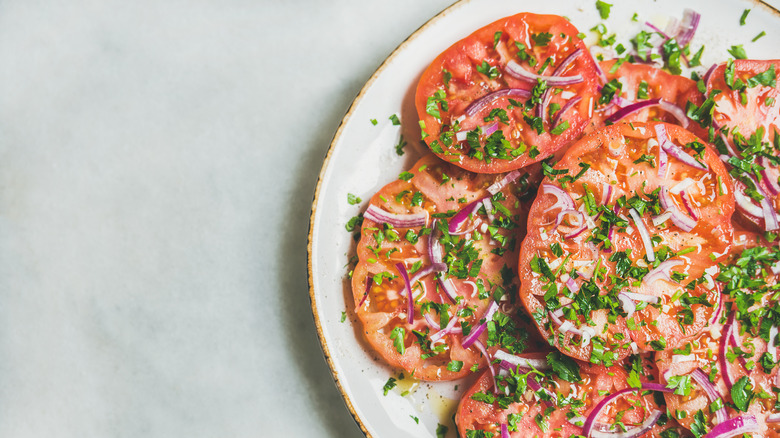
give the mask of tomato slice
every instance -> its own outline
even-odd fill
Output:
[[[685,114],[686,105],[691,102],[698,106],[703,102],[704,98],[695,81],[685,77],[672,74],[650,65],[625,62],[617,64],[615,60],[601,61],[600,68],[605,72],[608,81],[617,80],[620,84],[620,91],[615,93],[621,99],[615,99],[608,103],[600,103],[594,113],[591,123],[586,131],[590,132],[604,126],[604,122],[615,114],[620,109],[639,102],[661,99],[679,109],[677,117],[659,105],[650,106],[629,114],[619,120],[625,122],[635,122],[662,121],[683,126],[701,138],[707,139],[707,132],[695,123],[689,121]]]
[[[735,204],[729,177],[715,151],[689,132],[674,124],[639,123],[611,125],[584,138],[572,146],[543,183],[529,213],[528,231],[520,252],[521,299],[544,337],[550,339],[561,352],[577,359],[608,365],[629,355],[631,351],[655,351],[677,348],[686,340],[702,331],[713,312],[718,292],[706,279],[717,274],[704,272],[724,256],[732,240],[731,217]],[[662,167],[662,150],[666,150],[666,166]]]
[[[520,198],[526,187],[522,176],[490,197],[487,189],[505,175],[475,175],[428,154],[397,180],[387,185],[371,198],[370,205],[388,213],[404,215],[422,213],[426,225],[397,228],[365,217],[357,250],[359,261],[354,270],[352,283],[357,315],[368,343],[388,363],[421,380],[450,380],[470,374],[472,365],[484,366],[485,361],[476,345],[463,347],[463,330],[476,330],[494,299],[500,300],[498,314],[512,316],[514,320],[496,319],[510,336],[500,339],[501,345],[517,341],[515,348],[520,352],[531,342],[527,336],[529,322],[523,326],[524,308],[516,302],[517,276],[513,268],[517,263],[517,249],[525,227],[528,207]],[[429,272],[416,279],[433,265],[429,252],[430,232],[435,232],[440,246],[439,253],[447,270],[439,282],[437,272]],[[451,234],[447,228],[453,214],[486,198],[491,201],[492,210],[482,206],[465,219]],[[398,263],[403,265],[410,278],[414,301],[412,323],[408,319],[409,294]],[[484,330],[478,340],[493,349],[498,347],[486,338],[489,330]],[[458,297],[448,298],[442,286],[449,283]]]
[[[576,28],[561,16],[521,13],[491,23],[456,43],[438,56],[424,72],[418,84],[415,101],[425,141],[434,153],[446,160],[466,169],[480,173],[499,173],[523,167],[547,157],[579,136],[590,118],[597,89],[597,75],[594,63]],[[518,79],[517,70],[545,76],[570,77],[580,76],[582,81],[571,84],[556,84],[555,80]]]
[[[780,60],[737,60],[730,63],[722,64],[717,67],[710,76],[707,84],[707,91],[714,101],[713,126],[726,132],[722,137],[728,145],[723,147],[730,156],[732,166],[741,163],[738,167],[761,166],[763,170],[752,173],[749,177],[741,174],[737,189],[744,193],[745,186],[751,186],[757,182],[764,196],[768,197],[775,212],[780,211],[780,159],[780,154],[776,148],[780,142],[780,89],[777,84],[780,74]],[[758,199],[747,199],[738,204],[738,221],[748,229],[756,231],[776,231],[778,227],[771,222],[767,224]],[[746,179],[753,178],[752,182]]]
[[[752,431],[766,437],[780,437],[780,423],[768,420],[770,415],[777,416],[775,391],[780,386],[777,360],[780,354],[775,343],[780,310],[776,295],[777,275],[772,274],[772,268],[780,259],[780,251],[776,246],[760,241],[756,234],[740,233],[735,238],[735,246],[719,278],[726,281],[724,287],[728,295],[724,294],[721,315],[699,336],[679,350],[656,353],[656,361],[664,385],[678,387],[678,392],[664,394],[669,410],[681,413],[679,422],[687,429],[710,430],[719,422],[715,409],[711,409],[713,398],[693,375],[697,373],[710,383],[716,394],[723,402],[723,417],[730,418],[740,415],[751,415],[757,420],[759,430]]]
[[[629,370],[633,370],[634,378],[641,382],[648,382],[653,372],[652,361],[636,356],[636,370],[628,363],[607,367],[569,359],[567,366],[568,370],[577,369],[576,373],[561,373],[551,370],[539,374],[523,370],[508,372],[504,370],[498,378],[499,394],[494,393],[493,380],[489,372],[485,372],[463,396],[457,409],[455,419],[461,437],[466,438],[477,436],[501,436],[501,426],[506,424],[510,436],[516,438],[533,436],[539,438],[581,436],[583,423],[598,403],[611,394],[630,387]],[[654,410],[660,410],[651,393],[628,392],[607,405],[596,420],[598,429],[607,428],[619,421],[628,429],[640,425]],[[645,436],[659,437],[661,431],[677,426],[674,422],[665,419],[664,425],[655,425]],[[518,375],[527,382],[531,379],[536,380],[542,389],[535,391],[531,385],[518,384]],[[523,356],[536,360],[545,358],[543,354]]]

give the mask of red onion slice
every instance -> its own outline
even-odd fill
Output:
[[[366,283],[365,290],[364,294],[360,302],[357,307],[361,307],[363,305],[367,298],[372,286],[373,280],[369,275],[366,279]]]
[[[638,212],[633,208],[629,209],[629,213],[634,221],[637,229],[642,239],[646,252],[647,260],[651,262],[655,261],[655,257],[653,245],[648,231]]]
[[[636,310],[636,305],[624,292],[618,293],[618,298],[622,305],[623,311],[627,314],[625,318],[631,318]]]
[[[448,229],[451,234],[456,232],[461,225],[471,216],[476,213],[485,198],[483,198],[472,202],[464,207],[457,213],[455,214],[449,222]]]
[[[493,213],[494,208],[490,197],[485,197],[483,200],[483,204],[485,208],[489,223],[490,224],[494,223],[495,217]]]
[[[607,405],[619,397],[627,393],[634,392],[641,390],[648,390],[672,393],[674,391],[658,383],[642,383],[641,388],[626,388],[618,391],[602,399],[592,410],[588,416],[583,426],[583,431],[582,435],[589,437],[593,436],[595,421]]]
[[[501,426],[501,438],[510,438],[510,437],[507,424],[502,423]]]
[[[443,272],[447,270],[447,265],[443,262],[441,245],[438,239],[438,235],[440,232],[437,227],[437,221],[435,218],[431,225],[432,232],[429,234],[428,241],[428,255],[432,265],[434,272]]]
[[[728,438],[738,436],[749,433],[755,433],[760,431],[760,427],[758,422],[754,416],[749,414],[746,414],[734,417],[716,426],[707,434],[702,438]]]
[[[675,37],[680,47],[684,47],[690,43],[694,36],[698,26],[701,16],[700,14],[693,10],[686,8],[683,13],[683,18]]]
[[[389,224],[396,228],[408,228],[421,227],[426,224],[428,215],[426,212],[410,214],[396,214],[385,211],[372,204],[369,206],[364,214],[364,218],[371,220],[380,224]]]
[[[696,368],[691,374],[691,376],[702,388],[706,394],[710,402],[713,403],[717,400],[722,398],[722,396],[718,390],[710,381],[708,376],[700,368]],[[728,418],[725,406],[721,406],[715,413],[718,423],[721,423],[727,420]]]
[[[513,355],[502,350],[497,350],[494,357],[508,363],[516,368],[517,367],[540,370],[548,370],[551,368],[548,362],[543,359],[527,358]]]
[[[653,295],[637,293],[628,291],[624,291],[626,292],[621,292],[630,298],[635,301],[639,301],[651,303],[656,304],[659,302],[659,297]]]
[[[450,278],[439,278],[438,280],[441,287],[447,297],[452,303],[456,303],[457,299],[460,295],[458,294],[457,289]]]
[[[594,430],[591,433],[590,437],[595,438],[636,438],[641,436],[650,431],[657,422],[662,414],[661,410],[654,409],[646,419],[641,424],[636,427],[619,432],[606,432]]]
[[[723,294],[719,294],[718,297],[718,304],[716,308],[713,316],[709,323],[709,325],[711,325],[716,324],[719,320],[724,307],[724,301]]]
[[[440,326],[433,318],[429,313],[425,313],[423,316],[430,328],[437,330],[441,330]]]
[[[495,377],[495,371],[491,362],[491,358],[490,358],[484,345],[480,341],[476,340],[472,342],[475,346],[485,358],[487,363],[488,370],[490,371],[492,379],[494,389],[494,393],[499,393],[498,386]]]
[[[512,183],[518,179],[522,174],[519,170],[514,170],[504,176],[501,180],[493,184],[487,188],[488,193],[492,195],[496,194],[507,185]]]
[[[760,171],[763,181],[766,181],[765,185],[769,193],[773,196],[780,194],[780,184],[778,184],[778,169],[773,166],[766,157],[760,157],[758,164],[764,168]]]
[[[694,158],[686,153],[682,148],[671,141],[668,137],[664,126],[660,124],[655,126],[656,134],[658,140],[661,148],[667,153],[682,162],[692,167],[704,170],[708,170],[707,166],[699,162]]]
[[[505,72],[510,76],[523,81],[534,84],[541,80],[546,82],[548,86],[564,86],[577,84],[584,81],[582,75],[578,74],[571,76],[550,76],[540,75],[527,71],[519,64],[513,60],[510,60],[506,66]]]
[[[547,193],[551,194],[556,197],[557,201],[550,207],[545,210],[545,212],[552,210],[559,207],[565,210],[575,210],[575,205],[573,200],[570,195],[559,187],[546,183],[542,183],[542,189],[543,193]]]
[[[670,270],[674,267],[684,264],[683,260],[675,259],[669,259],[659,264],[658,267],[648,272],[648,274],[644,277],[642,281],[646,284],[650,284],[660,279],[664,279],[671,282]]]
[[[473,328],[469,335],[463,338],[462,343],[462,347],[467,350],[472,344],[476,342],[480,335],[485,331],[487,326],[487,322],[492,320],[495,313],[498,309],[498,304],[494,301],[491,300],[491,302],[485,313],[484,318],[485,321],[478,326]]]
[[[460,331],[455,328],[463,330],[459,327],[454,326],[456,325],[459,319],[457,316],[453,316],[450,320],[447,326],[434,334],[430,336],[431,343],[435,343],[447,335]]]
[[[412,324],[414,320],[414,299],[413,299],[410,281],[407,271],[403,263],[399,262],[395,266],[398,271],[401,275],[404,281],[407,293],[408,305],[407,309],[408,313],[408,317],[407,320],[409,324]]]
[[[685,111],[678,106],[670,102],[668,102],[662,99],[659,99],[659,106],[665,111],[671,114],[678,122],[682,127],[687,129],[690,123]]]
[[[695,228],[698,222],[680,211],[676,206],[671,198],[668,188],[666,186],[662,186],[659,198],[660,203],[663,208],[671,213],[671,219],[674,224],[682,230],[688,232]]]
[[[749,178],[754,185],[759,195],[763,197],[760,203],[762,210],[762,214],[765,224],[765,231],[772,231],[780,228],[780,222],[779,224],[777,213],[768,196],[757,182],[751,175],[745,174],[746,177]]]
[[[744,213],[746,213],[752,216],[760,217],[764,217],[764,210],[758,205],[754,204],[752,199],[747,196],[744,191],[744,188],[737,184],[734,193],[734,198],[737,202],[737,207]]]
[[[687,191],[683,190],[680,195],[682,202],[689,214],[693,219],[698,221],[698,216],[697,216],[693,207],[693,203]]]
[[[492,92],[474,101],[466,107],[464,113],[467,117],[471,117],[478,113],[497,99],[505,97],[515,97],[527,99],[531,96],[530,91],[524,89],[514,88],[509,88],[507,89],[503,89]]]
[[[729,314],[727,322],[724,326],[722,332],[722,336],[719,343],[719,347],[718,358],[723,378],[729,392],[733,386],[734,381],[729,370],[729,363],[727,359],[727,349],[730,343],[730,339],[733,334],[733,330],[735,314],[733,312]]]
[[[563,106],[556,114],[551,125],[552,127],[558,126],[559,122],[561,118],[568,110],[581,101],[581,97],[577,96],[570,99],[566,102]]]
[[[766,422],[769,423],[776,423],[780,422],[780,413],[772,413],[766,418]]]
[[[622,119],[633,113],[637,112],[648,107],[657,106],[661,99],[650,99],[630,104],[630,105],[621,108],[605,120],[606,125],[613,124]]]

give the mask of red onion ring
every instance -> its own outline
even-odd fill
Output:
[[[650,431],[657,422],[662,414],[661,410],[654,409],[643,423],[633,428],[620,432],[605,432],[594,430],[589,437],[596,438],[636,438],[641,436]]]
[[[730,342],[730,338],[733,334],[733,328],[735,316],[734,312],[729,314],[727,322],[723,327],[722,334],[719,344],[718,358],[723,378],[729,392],[733,386],[734,381],[729,371],[727,356],[727,349]]]
[[[684,47],[690,43],[694,36],[698,26],[701,16],[700,14],[693,10],[686,8],[683,12],[683,18],[675,37],[680,47]]]
[[[507,363],[514,367],[513,369],[517,367],[540,370],[548,370],[551,368],[549,364],[546,360],[529,358],[513,355],[502,350],[497,350],[494,356],[495,358]]]
[[[647,390],[671,393],[673,390],[657,383],[642,383],[640,388],[626,388],[618,391],[602,399],[592,410],[588,416],[583,426],[583,435],[587,437],[591,437],[594,429],[595,421],[607,405],[619,397],[627,393],[634,392],[641,390]]]
[[[631,318],[636,310],[636,305],[624,292],[618,293],[618,299],[622,305],[623,311],[627,314],[625,318]]]
[[[659,266],[652,270],[648,272],[643,279],[642,282],[648,285],[660,279],[665,279],[671,282],[671,277],[669,272],[673,267],[678,266],[685,263],[679,259],[669,259],[659,264]]]
[[[629,209],[629,213],[634,221],[637,229],[642,239],[646,252],[647,259],[651,262],[655,261],[655,257],[653,245],[651,240],[647,229],[638,212],[633,208]]]
[[[499,181],[493,184],[487,188],[488,194],[495,195],[502,189],[509,184],[517,180],[522,174],[519,170],[513,170],[507,174]]]
[[[566,113],[569,109],[575,105],[580,101],[581,101],[581,97],[577,96],[570,99],[566,102],[563,106],[556,114],[551,125],[553,127],[557,126],[560,120],[564,113]]]
[[[555,204],[545,210],[545,212],[552,210],[560,206],[564,210],[575,210],[575,205],[573,200],[570,195],[559,187],[547,183],[543,183],[541,187],[542,187],[543,193],[548,193],[556,197],[557,200]]]
[[[408,299],[408,305],[407,309],[408,313],[408,317],[407,320],[409,324],[412,324],[414,320],[414,303],[409,276],[407,271],[403,263],[399,262],[395,266],[398,271],[401,275],[404,281],[407,293]]]
[[[696,368],[690,375],[702,388],[706,394],[710,402],[713,403],[717,400],[722,398],[722,396],[718,390],[709,380],[708,376],[700,368]],[[728,418],[725,406],[721,406],[715,413],[718,423],[722,423],[728,419]]]
[[[635,301],[639,301],[657,304],[659,301],[659,297],[652,295],[638,293],[627,291],[621,292],[630,298]]]
[[[447,326],[429,337],[432,343],[435,343],[446,335],[458,332],[459,331],[455,329],[460,329],[460,327],[455,328],[455,325],[459,319],[457,316],[453,316],[450,320]]]
[[[495,91],[479,98],[468,105],[463,113],[468,117],[472,117],[494,101],[500,98],[509,96],[528,99],[531,95],[530,91],[524,89],[514,88],[508,88]]]
[[[482,198],[472,202],[464,207],[457,213],[455,214],[449,222],[448,229],[449,233],[455,233],[462,224],[464,222],[477,211],[482,204],[485,198]]]
[[[707,434],[702,438],[728,438],[742,435],[748,433],[760,432],[760,427],[756,419],[753,415],[745,414],[743,415],[734,417],[716,426]]]
[[[364,214],[364,218],[371,220],[380,224],[389,224],[397,228],[411,228],[424,226],[426,224],[428,216],[426,212],[411,214],[396,214],[385,211],[372,204],[368,206],[367,210]]]
[[[778,172],[777,168],[773,167],[769,161],[766,157],[759,157],[758,164],[764,168],[760,171],[763,181],[767,181],[765,185],[769,193],[773,196],[777,196],[780,192],[780,184],[778,184]]]
[[[668,188],[666,186],[662,186],[659,198],[660,203],[663,208],[671,213],[671,219],[674,224],[682,230],[688,232],[695,228],[698,222],[680,211],[674,203],[670,196]]]
[[[462,343],[462,347],[467,350],[472,344],[476,342],[479,337],[485,330],[487,326],[487,322],[492,320],[495,313],[498,309],[498,304],[492,300],[484,315],[484,319],[485,321],[478,326],[472,329],[472,331],[467,336],[463,338]]]
[[[553,76],[540,75],[530,72],[525,69],[519,64],[513,60],[510,60],[506,66],[505,72],[511,77],[530,83],[534,84],[541,80],[546,82],[550,86],[564,86],[577,84],[584,81],[582,75],[578,74],[571,76],[565,76],[551,75]]]
[[[660,124],[655,126],[657,137],[661,148],[670,155],[689,166],[703,170],[708,170],[707,166],[699,162],[694,158],[686,153],[682,148],[671,141],[668,137],[664,126]]]
[[[456,303],[457,299],[460,295],[458,294],[457,289],[452,282],[450,278],[439,278],[438,281],[442,289],[447,297],[452,303]]]
[[[694,220],[698,221],[698,216],[697,216],[693,207],[693,203],[687,191],[683,190],[680,195],[682,202],[689,214]]]
[[[370,291],[372,286],[373,280],[369,275],[366,279],[366,283],[365,290],[364,294],[360,302],[357,307],[361,307],[364,303],[365,302]]]
[[[487,363],[487,366],[491,374],[494,390],[494,394],[499,392],[497,383],[495,377],[495,371],[491,362],[491,358],[490,358],[484,345],[480,341],[476,340],[472,342],[480,352],[485,358]],[[468,347],[463,346],[467,349]]]

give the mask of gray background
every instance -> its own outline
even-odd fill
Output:
[[[0,437],[263,437],[267,436],[362,437],[345,408],[320,351],[310,311],[306,279],[306,239],[311,200],[321,163],[338,123],[365,81],[399,43],[453,0],[334,1],[126,0],[0,0]]]

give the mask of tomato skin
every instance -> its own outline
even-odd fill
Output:
[[[643,100],[660,98],[677,106],[685,112],[688,101],[700,106],[704,99],[703,95],[699,90],[696,82],[688,78],[670,73],[650,65],[625,62],[619,65],[614,74],[612,71],[616,61],[608,60],[599,63],[600,67],[605,73],[609,81],[616,79],[622,84],[620,97],[631,102],[638,102]],[[676,118],[657,106],[652,106],[628,115],[619,121],[626,122],[645,122],[659,120],[673,124],[680,124]],[[586,132],[591,132],[604,126],[604,121],[616,111],[617,107],[607,108],[602,104],[595,112]],[[691,121],[686,128],[702,139],[707,139],[707,132],[695,123]],[[643,81],[646,85],[647,96],[639,98],[638,93]]]
[[[430,328],[422,314],[420,302],[431,301],[450,305],[449,313],[454,313],[456,306],[440,294],[433,274],[424,275],[420,280],[426,296],[414,305],[415,315],[412,325],[407,322],[408,298],[404,283],[395,265],[402,262],[408,270],[418,261],[423,269],[431,264],[428,254],[428,237],[421,235],[422,227],[393,229],[398,236],[390,239],[384,226],[365,218],[357,251],[359,261],[354,270],[351,282],[357,317],[369,346],[389,364],[420,380],[450,380],[470,375],[472,365],[485,366],[485,360],[475,345],[465,350],[461,344],[461,334],[444,336],[446,351],[423,359],[422,354],[429,354],[412,330],[423,333]],[[370,203],[390,213],[403,214],[426,212],[429,218],[426,226],[431,227],[431,214],[460,210],[463,206],[487,196],[487,188],[504,175],[475,175],[442,161],[431,154],[418,161],[409,171],[415,175],[407,181],[397,180],[387,185],[371,198]],[[485,285],[504,285],[512,298],[499,306],[500,310],[512,316],[524,311],[521,305],[514,305],[515,276],[511,268],[506,280],[501,268],[517,266],[517,244],[499,255],[490,251],[501,246],[494,240],[504,236],[508,245],[515,239],[521,239],[527,215],[527,205],[519,200],[521,184],[515,182],[504,187],[501,192],[506,199],[493,202],[509,211],[516,228],[499,228],[496,236],[485,238],[478,226],[478,221],[488,220],[481,214],[475,214],[463,227],[477,227],[470,234],[483,236],[481,240],[473,240],[474,248],[480,251],[481,267],[476,277],[470,276],[464,279],[450,278],[463,298],[462,307],[470,306],[474,314],[461,318],[475,328],[493,298],[480,299],[474,289],[475,282],[483,281]],[[404,353],[400,353],[394,342],[391,331],[397,327],[403,328]],[[459,370],[447,369],[450,361],[460,361],[464,363]],[[383,278],[378,285],[372,278],[384,272],[396,278]],[[419,236],[416,243],[411,243],[405,236],[410,230]],[[366,297],[366,283],[373,282]],[[438,322],[439,316],[433,311],[430,315]],[[414,284],[413,291],[420,293],[419,285]],[[479,338],[485,343],[487,332]],[[535,341],[529,338],[528,342],[531,346]],[[379,238],[381,228],[384,235]]]
[[[594,63],[585,45],[577,36],[578,30],[564,18],[559,16],[522,13],[491,23],[456,43],[438,56],[424,72],[417,87],[415,102],[423,128],[424,140],[438,156],[463,168],[478,173],[499,173],[521,168],[546,158],[578,137],[590,119],[598,81]],[[536,85],[515,78],[504,72],[508,59],[513,59],[528,70],[536,72],[549,56],[553,63],[540,74],[551,75],[557,65],[576,50],[582,50],[581,55],[563,72],[562,76],[582,75],[584,81],[578,84],[561,86],[563,93],[551,93],[551,104],[562,106],[571,98],[580,97],[579,103],[562,115],[560,120],[569,122],[570,127],[558,135],[550,134],[552,119],[548,117],[542,134],[535,132],[524,119],[521,108],[510,107],[510,97],[501,97],[476,114],[459,122],[462,131],[468,131],[490,123],[483,120],[493,108],[506,109],[509,121],[498,125],[513,149],[523,144],[529,149],[525,152],[509,159],[493,158],[489,162],[467,154],[469,147],[465,141],[459,142],[453,138],[449,147],[441,132],[451,132],[450,128],[464,113],[469,104],[493,91],[510,88],[530,90]],[[442,118],[438,119],[427,111],[430,97],[443,90],[446,94],[447,109],[436,104]],[[519,42],[529,49],[536,61],[535,68],[516,56],[520,52],[514,42]],[[484,62],[501,72],[498,77],[491,78],[476,69]],[[536,44],[531,36],[548,32],[553,38],[545,45]],[[501,31],[500,45],[494,47],[494,36]],[[535,146],[538,153],[534,155],[529,150]],[[525,99],[515,97],[521,104]],[[534,115],[535,108],[529,114]]]
[[[516,431],[510,431],[511,438],[523,438],[531,436],[541,438],[578,436],[582,434],[582,427],[571,423],[567,417],[571,408],[563,405],[550,408],[535,397],[529,388],[519,402],[510,404],[505,410],[496,403],[490,404],[471,398],[477,393],[491,393],[493,389],[492,378],[487,370],[462,397],[455,415],[455,419],[461,438],[466,438],[469,430],[484,430],[500,436],[500,424],[508,424],[509,414],[523,414],[517,423]],[[629,387],[627,365],[623,363],[608,367],[577,361],[582,379],[578,384],[565,381],[549,371],[540,383],[558,396],[565,398],[575,394],[574,398],[583,402],[583,407],[574,409],[579,416],[587,418],[594,406],[610,394]],[[627,426],[643,422],[645,415],[655,409],[660,409],[650,394],[629,393],[614,401],[604,409],[597,421],[608,424],[613,424],[617,413],[622,411],[621,418]],[[651,381],[648,377],[653,374],[652,362],[644,360],[640,380],[644,382]],[[643,437],[658,437],[661,431],[677,425],[671,421],[664,426],[656,426]],[[544,355],[522,355],[526,357],[538,358]],[[543,415],[548,409],[548,416]],[[546,417],[545,421],[538,420]],[[547,427],[542,429],[541,424]]]
[[[780,134],[780,88],[762,85],[747,88],[745,92],[745,101],[743,105],[741,93],[737,90],[732,90],[726,81],[727,64],[718,65],[707,81],[707,92],[720,91],[714,98],[716,104],[713,114],[713,126],[728,129],[728,134],[723,136],[728,143],[729,155],[738,154],[733,133],[738,132],[747,139],[760,128],[764,130],[764,135],[760,140],[773,144],[776,135]],[[775,68],[775,80],[780,82],[780,60],[734,60],[733,65],[735,79],[746,81],[753,76],[766,72],[771,66]],[[763,217],[755,216],[742,209],[737,209],[736,221],[748,230],[760,232],[765,231],[765,221]],[[780,212],[780,192],[776,196],[765,179],[759,179],[759,185],[769,197],[776,211]],[[766,169],[765,175],[776,180],[780,174],[780,166],[776,166],[767,160],[757,163]],[[772,147],[770,152],[775,156],[780,158],[780,153]]]
[[[708,165],[709,171],[699,170],[670,157],[667,177],[658,177],[656,168],[646,163],[632,163],[638,154],[657,154],[658,145],[648,152],[648,141],[655,138],[655,126],[664,126],[669,139],[680,146],[700,139],[678,126],[657,123],[614,124],[585,137],[570,148],[555,169],[581,169],[580,164],[590,165],[588,171],[566,189],[581,207],[585,196],[582,184],[587,184],[596,203],[600,203],[607,186],[615,190],[611,200],[604,208],[612,209],[616,198],[623,194],[627,198],[665,186],[671,187],[688,178],[705,181],[704,188],[697,196],[699,221],[689,233],[670,223],[662,228],[653,225],[648,214],[644,214],[643,221],[651,235],[659,235],[662,243],[675,253],[692,246],[694,251],[678,257],[684,267],[673,270],[686,275],[686,282],[702,277],[705,269],[723,259],[732,239],[731,216],[735,207],[732,191],[720,192],[731,183],[727,171],[709,145],[704,147],[701,161]],[[533,315],[543,337],[551,339],[562,353],[583,361],[599,359],[593,353],[593,343],[580,342],[575,334],[558,332],[546,303],[555,298],[563,308],[571,303],[570,291],[562,275],[580,269],[587,271],[597,265],[605,269],[603,276],[595,281],[600,296],[607,295],[613,286],[624,274],[617,274],[616,262],[609,259],[620,252],[627,254],[632,266],[640,267],[640,259],[645,260],[646,249],[636,228],[631,233],[618,231],[610,239],[614,247],[610,253],[606,248],[591,248],[586,240],[593,234],[590,228],[574,237],[563,238],[564,231],[551,231],[561,209],[552,209],[557,198],[541,189],[529,212],[528,231],[520,252],[521,299],[529,313]],[[685,316],[678,302],[670,298],[677,287],[674,282],[658,280],[649,284],[633,281],[621,288],[637,293],[659,297],[664,306],[648,306],[635,312],[630,321],[622,316],[609,316],[608,310],[593,310],[588,315],[593,321],[593,338],[599,338],[615,362],[630,355],[632,341],[638,350],[650,351],[676,348],[688,338],[703,330],[713,309],[702,304],[692,304],[691,322],[687,322],[684,334],[676,320]],[[531,268],[537,259],[544,259],[552,271],[558,268],[556,263],[567,263],[554,280],[557,292],[550,295],[548,287],[550,280]],[[693,296],[703,296],[711,303],[718,293],[700,284],[689,293]],[[577,320],[572,321],[575,327],[586,328],[584,316],[577,312]],[[584,275],[574,280],[578,288],[590,282]],[[627,208],[618,208],[633,229],[635,222],[628,217]],[[561,246],[563,255],[555,255],[551,249],[554,242]],[[545,184],[561,187],[559,182],[546,179]],[[709,254],[721,254],[713,262]],[[660,251],[662,244],[655,244],[655,250]],[[723,187],[715,182],[723,180]]]

